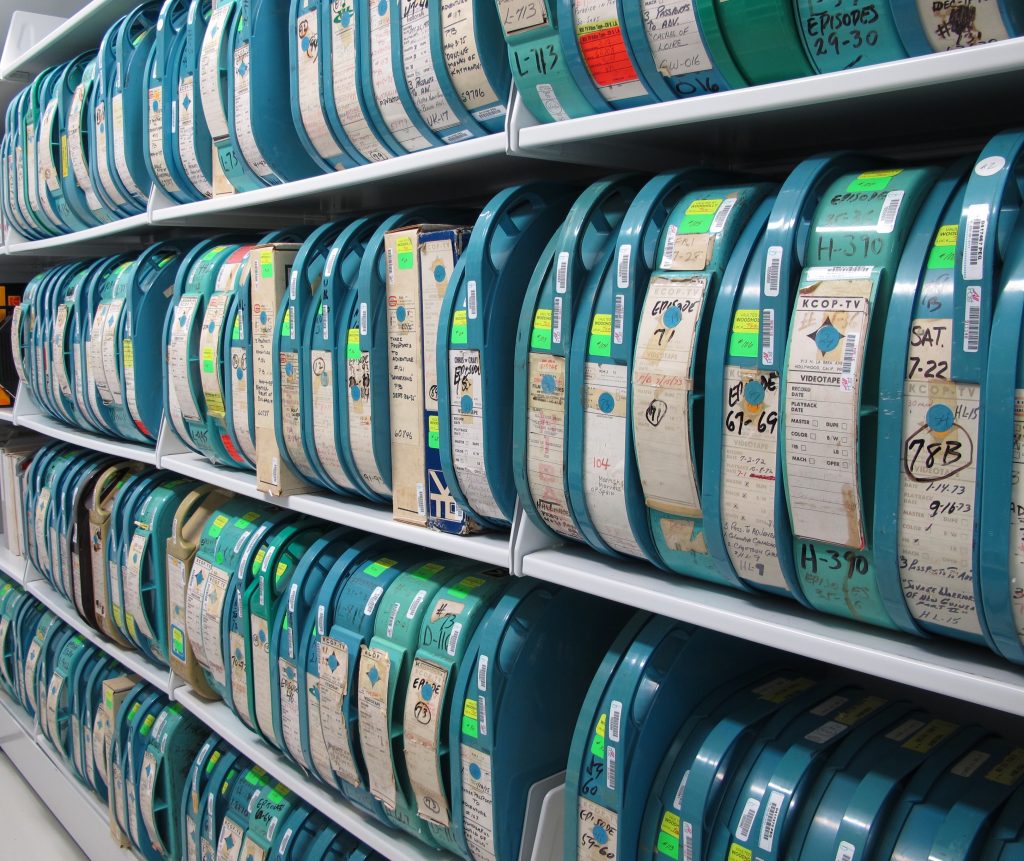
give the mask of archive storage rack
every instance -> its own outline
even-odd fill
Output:
[[[153,188],[144,213],[66,235],[31,241],[7,226],[0,257],[6,278],[28,275],[63,260],[139,249],[162,238],[223,228],[268,229],[321,222],[353,212],[450,199],[454,188],[465,201],[480,202],[496,190],[519,181],[569,177],[581,180],[618,171],[643,171],[705,163],[745,171],[782,172],[810,153],[848,148],[911,158],[946,156],[974,151],[1000,129],[1024,124],[1024,37],[951,52],[546,124],[536,122],[513,88],[504,131],[323,176],[181,205]],[[47,417],[23,389],[13,409],[0,412],[0,419],[66,442],[150,464],[260,500],[385,537],[509,569],[515,575],[540,579],[935,695],[966,713],[988,709],[1019,734],[1024,711],[1024,678],[1019,670],[982,650],[947,641],[923,640],[823,616],[767,596],[729,591],[550,540],[518,509],[510,530],[458,537],[393,521],[390,509],[319,493],[272,497],[258,490],[252,474],[219,468],[183,448],[165,425],[154,447],[119,442],[65,426]],[[224,704],[203,701],[171,674],[158,671],[136,654],[98,637],[25,561],[0,549],[0,569],[66,622],[186,709],[307,801],[392,861],[435,857],[411,839],[377,829],[372,821],[307,777],[243,726]],[[0,718],[6,751],[93,859],[121,857],[106,841],[104,811],[82,793],[33,727],[0,694]],[[0,79],[19,82],[98,43],[107,28],[136,4],[127,0],[89,0],[65,21],[15,18],[9,46],[35,44],[0,60]],[[524,859],[551,861],[561,856],[562,784],[539,787],[524,839]]]

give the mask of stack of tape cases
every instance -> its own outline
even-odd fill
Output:
[[[16,81],[0,142],[1,259],[9,269],[0,332],[0,382],[17,397],[0,405],[0,745],[91,859],[428,861],[1016,861],[1024,856],[1024,140],[1024,4],[1019,0],[698,0],[674,5],[642,0],[99,0],[73,4],[65,23],[17,15],[0,62],[0,79]]]

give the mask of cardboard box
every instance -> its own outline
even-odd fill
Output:
[[[436,343],[441,307],[452,270],[469,236],[470,228],[442,225],[421,225],[392,231],[386,236],[388,311],[389,373],[392,443],[392,483],[394,519],[457,534],[467,533],[475,528],[452,497],[440,463],[437,398]]]
[[[277,243],[258,247],[252,251],[251,325],[253,344],[253,372],[257,489],[277,496],[314,491],[313,487],[287,466],[280,453],[275,428],[275,402],[273,341],[279,314],[287,305],[286,295],[293,263],[300,246],[294,243]]]
[[[104,757],[104,767],[107,780],[110,833],[115,842],[123,848],[131,845],[129,838],[119,827],[116,814],[116,803],[114,790],[116,781],[112,758],[114,729],[118,712],[124,700],[134,687],[140,680],[137,676],[125,675],[103,681],[101,708],[98,712],[94,733],[94,750]]]

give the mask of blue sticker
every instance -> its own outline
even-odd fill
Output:
[[[600,825],[596,825],[592,831],[593,836],[596,842],[601,845],[605,845],[608,841],[608,834],[605,828]]]
[[[236,377],[239,381],[243,379],[243,372],[242,368],[237,368],[235,372],[236,373]]]
[[[954,424],[954,415],[952,410],[945,404],[933,404],[929,409],[926,415],[926,420],[929,427],[933,432],[940,433],[945,433],[951,430]]]
[[[744,391],[744,397],[747,403],[753,406],[758,406],[763,403],[765,395],[765,389],[759,380],[749,380],[745,386]]]
[[[359,385],[353,385],[350,389],[350,394],[353,401],[358,401],[361,397],[361,391]]]
[[[469,768],[469,772],[471,776],[474,780],[480,780],[482,775],[482,771],[477,763],[471,763]]]
[[[406,319],[407,315],[407,312],[404,306],[399,306],[396,310],[396,317],[399,323],[403,323]]]
[[[463,395],[460,402],[460,406],[462,414],[470,414],[473,410],[473,398],[469,395]]]
[[[603,392],[598,399],[598,406],[601,411],[606,414],[610,414],[615,409],[615,400],[614,396],[607,392]]]
[[[549,394],[554,393],[556,389],[556,382],[555,377],[551,374],[543,374],[541,380],[541,386],[542,392]]]
[[[430,683],[425,683],[421,688],[421,696],[424,701],[430,701],[432,697],[434,692],[433,687]]]
[[[834,350],[839,344],[844,335],[833,325],[827,317],[821,327],[815,332],[810,335],[814,340],[816,345],[822,354],[826,354]]]
[[[260,321],[262,325],[266,325],[268,320],[266,311],[261,311],[260,316]]]
[[[386,14],[388,10],[387,0],[381,0],[378,4],[378,13],[381,17]]]
[[[152,109],[154,112],[159,111],[159,101],[155,99],[152,103]]]
[[[670,328],[674,328],[681,322],[682,316],[682,311],[678,306],[672,305],[663,313],[663,322],[666,327]]]
[[[434,267],[433,276],[437,283],[441,283],[445,280],[446,274],[446,268],[441,264],[439,264]]]
[[[291,362],[287,362],[285,366],[285,372],[286,376],[292,376],[293,372],[293,365]]]

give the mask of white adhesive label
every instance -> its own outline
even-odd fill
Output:
[[[432,131],[438,133],[457,124],[458,119],[443,92],[436,74],[431,48],[431,16],[429,0],[400,0],[401,24],[402,58],[406,83],[417,110]]]
[[[191,346],[191,334],[200,299],[197,294],[185,294],[174,308],[171,329],[170,340],[167,350],[167,359],[170,388],[174,390],[180,417],[190,421],[200,421],[201,415],[192,387],[190,376],[190,359],[193,354]],[[176,412],[172,410],[171,414],[173,419]]]
[[[405,757],[411,784],[416,798],[417,812],[420,817],[443,827],[450,826],[449,806],[440,772],[440,755],[439,751],[442,716],[448,678],[447,670],[421,658],[415,658],[410,675],[410,686],[406,693],[404,720]]]
[[[329,768],[342,780],[357,788],[362,783],[354,758],[346,714],[346,700],[348,693],[349,662],[350,657],[347,645],[343,642],[323,635],[318,642],[318,665],[320,680],[320,729],[328,751]]]
[[[149,88],[148,95],[147,123],[148,135],[148,148],[151,164],[156,177],[163,188],[168,192],[175,193],[180,190],[170,173],[163,147],[164,138],[163,121],[163,87],[158,85]]]
[[[625,446],[627,414],[627,379],[625,365],[587,361],[585,370],[584,389],[584,491],[591,520],[603,539],[614,549],[625,554],[643,558],[643,554],[633,536],[626,511],[624,489],[626,457],[630,455]]]
[[[199,333],[200,380],[206,407],[207,415],[214,418],[223,419],[226,414],[224,395],[219,364],[222,334],[225,313],[229,298],[220,288],[222,281],[232,278],[237,267],[229,263],[224,263],[218,276],[218,291],[208,300]]]
[[[297,17],[295,36],[297,43],[295,71],[298,85],[300,118],[307,135],[315,150],[328,162],[333,162],[341,156],[341,151],[334,138],[323,109],[320,79],[319,34],[319,9],[315,5],[311,10]]]
[[[120,298],[114,298],[106,306],[101,328],[99,346],[102,369],[102,378],[105,384],[106,392],[100,387],[105,402],[120,405],[124,404],[121,382],[119,348],[122,342],[118,331],[120,327],[124,300]]]
[[[451,446],[457,481],[471,508],[481,516],[502,520],[504,516],[494,499],[486,473],[484,453],[484,429],[482,362],[479,350],[451,349],[448,351],[451,412]]]
[[[371,794],[390,810],[395,810],[397,793],[390,733],[390,699],[388,687],[391,663],[389,654],[385,650],[363,646],[361,650],[359,669],[358,708],[361,747],[368,774]]]
[[[221,93],[219,59],[221,44],[229,36],[223,22],[233,7],[231,3],[223,3],[213,10],[205,32],[201,48],[199,71],[199,82],[202,105],[207,125],[214,141],[225,139],[230,133],[224,105],[224,94]]]
[[[260,729],[267,738],[273,739],[277,736],[274,731],[271,692],[270,638],[268,620],[250,613],[252,666],[252,680],[257,722]]]
[[[193,75],[189,75],[179,81],[178,90],[178,120],[179,124],[178,139],[179,156],[186,176],[199,193],[207,198],[212,197],[213,191],[211,182],[202,170],[197,153],[195,139],[196,105],[195,79]]]
[[[112,127],[115,165],[118,175],[128,192],[132,195],[138,197],[144,196],[131,173],[127,162],[126,141],[123,101],[123,93],[117,93],[111,101]]]
[[[312,469],[306,456],[302,438],[302,425],[300,369],[299,357],[297,352],[282,350],[279,355],[281,428],[283,438],[288,455],[299,473],[305,476],[312,474]],[[292,321],[291,326],[299,325],[297,321]]]
[[[917,11],[926,37],[932,48],[936,52],[953,50],[1008,39],[1009,35],[1002,11],[1002,5],[996,0],[945,0],[941,3],[930,0],[916,0]]]
[[[386,498],[390,496],[390,490],[380,474],[374,449],[371,396],[371,364],[369,351],[351,350],[354,329],[350,329],[348,334],[350,349],[346,363],[347,369],[349,446],[356,468],[363,479],[372,490]]]
[[[618,817],[617,813],[580,795],[577,802],[577,821],[575,830],[577,835],[576,857],[578,861],[614,861],[618,854],[617,845]]]
[[[921,319],[913,320],[904,389],[903,435],[901,461],[899,540],[900,573],[903,592],[912,615],[918,620],[981,635],[981,625],[975,604],[973,563],[978,441],[981,409],[979,385],[950,381],[953,319]]]
[[[369,3],[370,25],[371,78],[375,97],[380,113],[392,135],[409,152],[430,148],[430,143],[418,132],[401,102],[394,78],[391,36],[391,22],[392,8],[398,0],[382,0],[382,3]]]
[[[357,79],[356,16],[363,11],[342,0],[332,0],[332,67],[334,102],[344,131],[352,145],[369,162],[382,161],[390,158],[390,154],[371,127],[359,100],[360,89]]]
[[[334,395],[336,383],[333,371],[332,353],[328,350],[311,350],[310,355],[314,447],[320,464],[333,482],[346,489],[354,489],[341,463],[335,429],[336,416]]]
[[[491,759],[488,754],[462,743],[460,750],[461,757],[463,827],[465,836],[473,861],[495,861],[493,793]]]
[[[697,517],[701,514],[698,468],[694,456],[690,400],[694,385],[693,368],[698,330],[707,290],[707,279],[703,277],[675,278],[657,276],[652,279],[641,312],[632,377],[633,391],[633,429],[639,472],[648,507],[668,514]]]
[[[250,96],[251,68],[250,63],[250,43],[247,41],[235,48],[233,73],[234,77],[234,126],[242,156],[252,171],[262,178],[273,177],[273,171],[262,154],[256,140],[252,122],[254,109],[259,109],[259,105],[253,105]]]
[[[505,105],[499,103],[499,98],[491,86],[484,72],[476,39],[474,17],[475,0],[441,0],[442,28],[442,48],[448,74],[462,104],[473,113],[474,118],[480,121],[506,115]]]
[[[777,474],[777,440],[780,379],[778,373],[753,370],[727,364],[724,387],[721,486],[722,521],[724,538],[731,561],[740,577],[752,583],[788,589],[777,555],[774,517]]]
[[[285,746],[295,762],[301,763],[305,762],[301,742],[301,727],[299,711],[299,698],[298,675],[293,664],[283,658],[278,659],[279,699],[282,733]]]
[[[859,549],[864,548],[864,526],[857,461],[861,370],[865,352],[871,284],[869,280],[823,281],[801,291],[793,320],[787,366],[785,411],[787,482],[794,534],[802,538]]]

